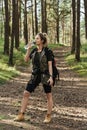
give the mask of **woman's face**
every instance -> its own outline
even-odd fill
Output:
[[[37,45],[41,45],[42,43],[42,41],[39,35],[36,35],[35,40]]]

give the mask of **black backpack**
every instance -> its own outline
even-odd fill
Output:
[[[59,81],[59,71],[56,66],[56,62],[55,57],[52,50],[46,47],[45,49],[46,55],[46,57],[49,50],[52,56],[52,64],[53,74],[53,78],[58,78]]]

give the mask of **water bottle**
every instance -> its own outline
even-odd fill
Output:
[[[34,41],[30,43],[29,43],[23,47],[27,50],[29,47],[32,47],[37,43]]]

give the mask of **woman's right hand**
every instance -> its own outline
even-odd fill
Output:
[[[26,54],[24,58],[25,62],[28,62],[29,60],[30,48],[28,48]]]
[[[24,58],[25,62],[28,62],[29,60],[29,55],[26,54]]]

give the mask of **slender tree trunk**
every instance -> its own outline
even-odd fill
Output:
[[[63,34],[62,39],[62,43],[64,43],[64,36],[65,32],[64,34],[65,30],[65,26],[64,23],[65,25],[64,20],[64,15],[62,18],[61,24],[62,22],[62,30]]]
[[[76,46],[75,59],[78,61],[80,61],[80,44],[81,46],[80,41],[80,0],[77,0],[77,25],[76,29],[77,27],[76,33],[77,37],[76,35]]]
[[[0,33],[0,37],[3,38],[4,30],[4,24],[3,23],[4,19],[4,15],[3,11],[4,7],[3,4],[3,0],[1,2],[1,14],[2,12],[1,21],[1,26]]]
[[[22,38],[22,24],[21,11],[21,1],[19,0],[19,37]]]
[[[11,40],[10,52],[9,57],[9,65],[13,66],[13,52],[14,44],[15,30],[15,18],[16,20],[15,11],[15,0],[12,0],[12,11],[13,9],[12,14],[12,27]]]
[[[76,27],[76,0],[72,0],[72,12],[73,22],[73,26],[72,37],[72,41],[71,54],[74,54],[75,52],[75,48],[76,36],[76,29],[75,31]]]
[[[87,0],[84,0],[84,4],[85,16],[85,37],[87,40]]]
[[[24,15],[24,37],[26,45],[28,42],[28,33],[27,20],[27,10],[26,6],[27,4],[27,0],[25,0]]]
[[[5,33],[4,38],[5,36],[4,40],[5,38],[4,43],[4,54],[10,55],[9,54],[9,13],[8,9],[9,11],[8,6],[8,0],[4,0],[5,6],[5,28],[4,26],[5,30]]]
[[[16,15],[15,24],[15,48],[18,49],[19,47],[19,6],[18,1],[20,0],[15,0],[15,17]]]
[[[57,8],[58,6],[57,11],[57,18],[56,23],[57,27],[56,27],[57,39],[57,43],[59,43],[59,0],[57,0]]]
[[[35,34],[39,33],[38,32],[38,25],[37,12],[37,5],[36,0],[34,0],[35,6]]]
[[[46,0],[41,0],[41,11],[42,17],[41,15],[42,21],[42,32],[43,32],[47,33],[47,25],[46,21],[47,17],[46,19],[47,16],[46,11]]]
[[[32,33],[34,39],[34,20],[33,11],[34,13],[33,8],[33,0],[31,0],[32,9],[31,7],[32,13]]]

